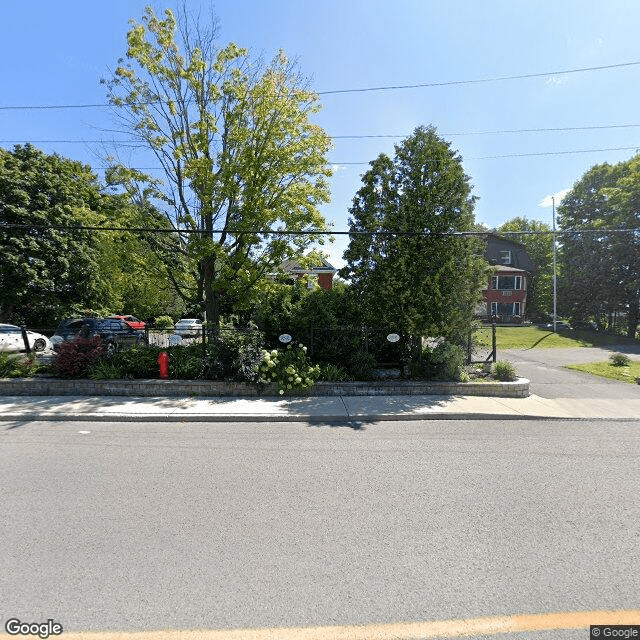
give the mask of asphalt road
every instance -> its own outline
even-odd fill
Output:
[[[519,376],[530,379],[530,393],[545,398],[597,398],[622,399],[640,398],[640,386],[608,379],[577,371],[566,369],[564,365],[607,361],[612,353],[625,352],[632,360],[640,360],[640,345],[625,345],[611,348],[530,349],[512,350],[498,350],[497,359],[509,361],[513,363]]]
[[[0,487],[3,516],[0,522],[0,616],[29,620],[57,619],[67,631],[317,626],[460,619],[514,614],[640,608],[640,422],[425,421],[343,425],[310,425],[299,423],[226,424],[97,423],[0,423]],[[510,639],[588,638],[584,630],[508,635]]]

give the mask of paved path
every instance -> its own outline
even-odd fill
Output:
[[[584,398],[577,404],[573,397],[550,398],[534,395],[527,398],[499,398],[468,396],[348,396],[281,399],[261,398],[160,398],[48,396],[44,397],[10,396],[0,398],[0,421],[61,420],[196,422],[226,422],[239,421],[264,422],[329,421],[364,423],[385,420],[466,419],[501,420],[574,418],[579,419],[634,419],[640,416],[640,389],[635,389],[636,398],[626,398],[623,403],[613,394]],[[617,387],[606,387],[618,392]]]
[[[616,381],[564,368],[568,364],[576,364],[603,361],[607,361],[611,353],[626,352],[632,360],[640,360],[640,345],[625,345],[617,347],[601,348],[536,349],[503,350],[498,352],[498,359],[508,360],[514,364],[519,375],[530,380],[530,393],[548,399],[567,398],[625,400],[640,399],[640,386]]]

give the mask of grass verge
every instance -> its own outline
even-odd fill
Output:
[[[635,384],[640,375],[640,361],[632,361],[629,366],[615,366],[609,362],[605,361],[572,365],[568,365],[564,368],[585,372],[594,375],[629,383]]]
[[[555,334],[551,331],[535,327],[497,327],[496,332],[497,345],[499,349],[524,349],[549,348],[594,347],[608,346],[616,344],[637,344],[637,342],[624,337],[577,330],[559,332]],[[484,326],[474,333],[474,338],[479,344],[490,347],[492,341],[491,327]]]

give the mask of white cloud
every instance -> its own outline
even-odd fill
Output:
[[[548,195],[539,203],[538,207],[545,208],[552,207],[553,203],[553,200],[555,200],[555,204],[557,207],[570,190],[569,188],[560,191],[554,194]]]
[[[546,80],[545,83],[547,85],[558,85],[565,84],[567,81],[566,77],[562,77],[552,76]]]

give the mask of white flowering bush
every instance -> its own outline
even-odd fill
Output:
[[[301,344],[294,346],[290,344],[284,349],[262,350],[262,362],[259,368],[261,383],[276,383],[280,395],[297,390],[303,390],[311,387],[320,375],[320,367],[312,365],[307,355],[307,347]]]

